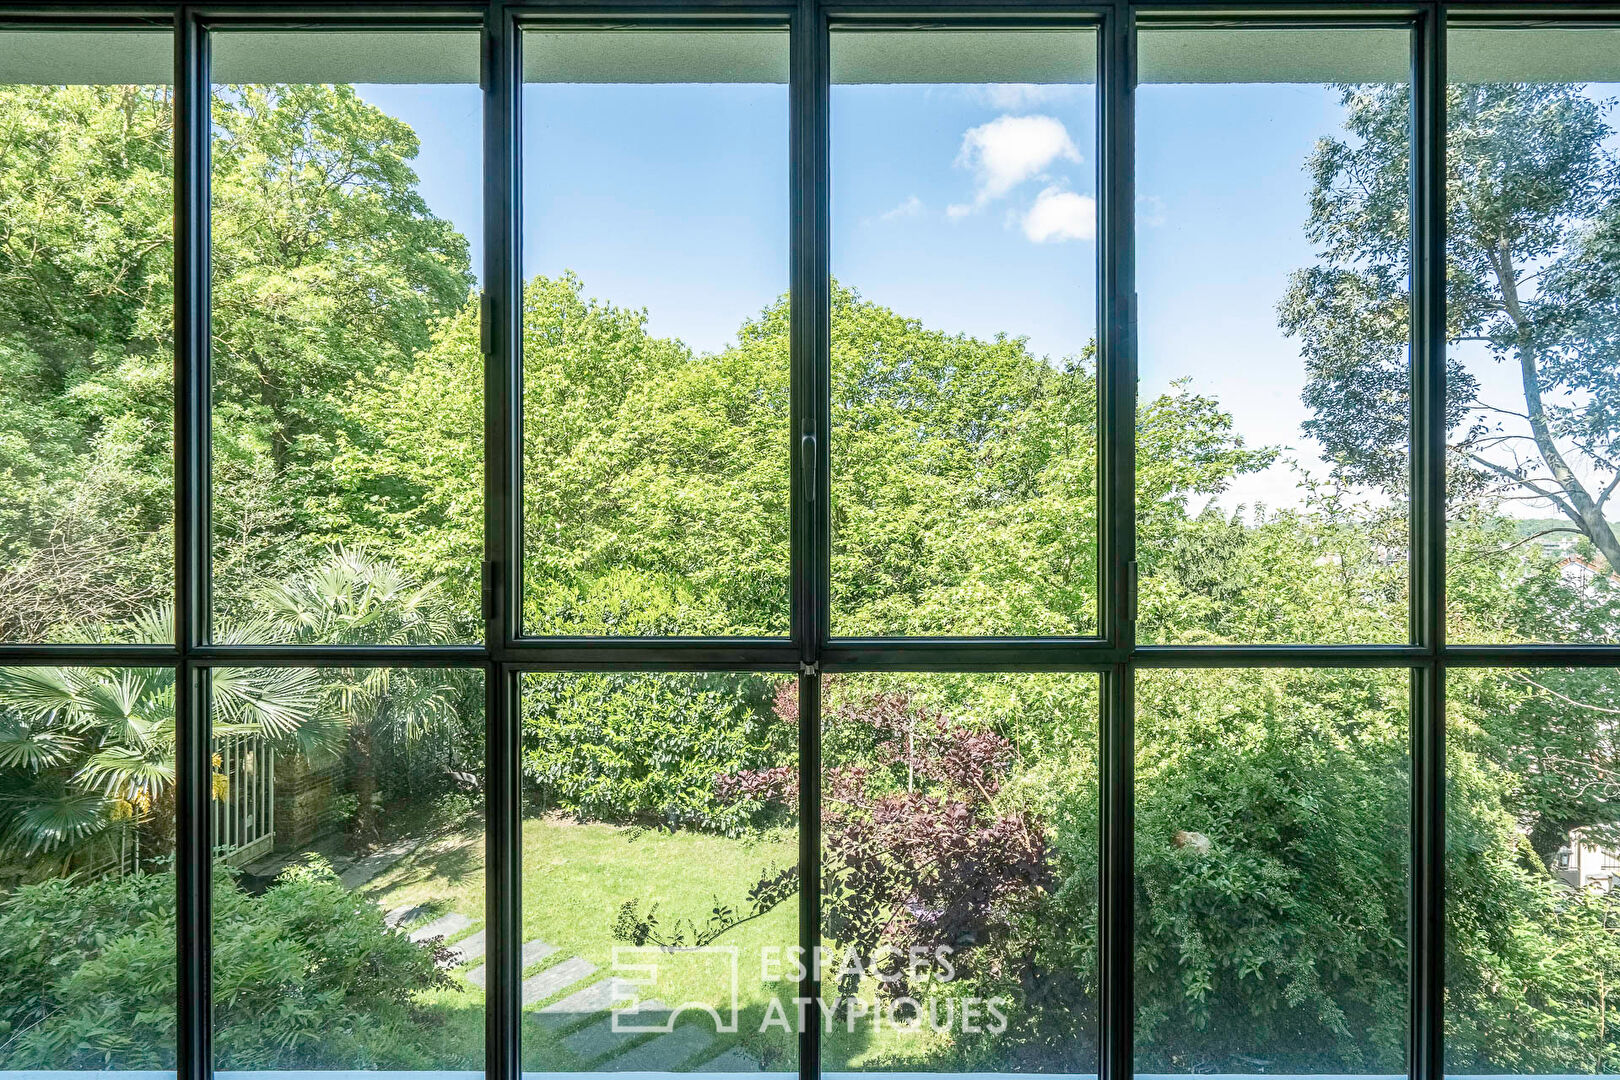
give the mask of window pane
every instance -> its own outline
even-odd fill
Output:
[[[1096,457],[1096,35],[1082,30],[997,32],[845,32],[832,37],[832,416],[831,420],[832,628],[836,636],[1095,634],[1097,578]]]
[[[793,1073],[797,1060],[797,826],[796,809],[797,683],[789,675],[605,673],[525,676],[523,686],[522,952],[523,1066],[526,1073],[699,1071]]]
[[[1448,673],[1446,899],[1446,1068],[1454,1073],[1573,1074],[1617,1072],[1620,1050],[1606,988],[1620,975],[1620,913],[1613,885],[1620,858],[1620,749],[1616,746],[1614,718],[1620,714],[1620,680],[1612,669],[1451,669]]]
[[[1620,637],[1620,513],[1612,497],[1620,483],[1620,309],[1613,286],[1620,267],[1620,171],[1613,110],[1620,93],[1620,30],[1460,30],[1449,35],[1448,156],[1449,490],[1448,609],[1451,639],[1464,642],[1616,642]]]
[[[214,888],[212,901],[214,1066],[223,1070],[385,1070],[433,1075],[483,1069],[485,1023],[481,959],[484,949],[484,686],[478,670],[226,668],[212,671]]]
[[[477,33],[233,33],[213,37],[212,274],[214,637],[221,641],[394,644],[474,641],[481,636],[483,365],[475,287],[481,225],[482,145]]]
[[[1407,641],[1409,410],[1408,292],[1410,156],[1409,35],[1401,30],[1187,30],[1144,31],[1140,36],[1140,87],[1137,93],[1137,221],[1141,388],[1138,417],[1138,494],[1141,640],[1147,643],[1395,643]]]
[[[1408,753],[1409,676],[1405,670],[1250,670],[1146,671],[1138,678],[1136,726],[1136,1068],[1142,1073],[1396,1074],[1405,1072],[1408,1023],[1407,916],[1411,768]]]
[[[524,492],[523,626],[529,634],[786,634],[788,630],[789,440],[787,35],[779,32],[612,32],[528,32],[523,35],[524,275],[523,354]]]
[[[0,668],[0,914],[0,1074],[38,1075],[45,1070],[137,1070],[146,1077],[175,1075],[175,832],[173,668],[7,668]]]
[[[172,225],[172,39],[168,34],[133,32],[0,32],[0,642],[149,641],[139,616],[171,600],[173,592]]]
[[[822,1066],[829,1071],[897,1071],[911,1073],[1088,1073],[1097,1068],[1098,679],[1088,675],[914,675],[830,677],[823,711],[822,868]]]

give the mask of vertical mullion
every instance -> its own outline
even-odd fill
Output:
[[[194,650],[208,638],[209,327],[209,70],[207,29],[190,6],[176,7],[173,136],[174,200],[174,337],[175,639],[179,655],[175,692],[176,790],[177,1074],[180,1080],[207,1080],[211,1073],[211,801],[207,671],[193,662]]]
[[[830,317],[828,38],[827,20],[818,0],[801,0],[793,13],[790,29],[790,430],[791,531],[790,554],[792,632],[802,664],[815,666],[830,635],[830,517],[829,513]]]
[[[518,171],[520,164],[518,110],[521,88],[517,30],[503,0],[491,0],[483,28],[485,277],[481,306],[485,420],[485,540],[484,593],[485,647],[495,660],[485,665],[486,755],[486,1074],[489,1080],[518,1080],[521,1075],[520,939],[521,935],[521,849],[519,756],[520,675],[500,660],[518,631],[517,566],[520,550],[521,377],[519,356],[522,312]]]
[[[790,22],[789,122],[790,342],[791,630],[799,655],[799,944],[807,961],[799,990],[800,1001],[817,1003],[817,1008],[800,1007],[798,1070],[801,1080],[816,1080],[821,1070],[820,977],[813,960],[820,942],[821,836],[821,691],[819,663],[830,634],[829,420],[830,415],[829,56],[828,22],[819,0],[799,0]]]
[[[1132,1080],[1134,1068],[1134,665],[1118,664],[1100,678],[1100,846],[1099,877],[1098,1080]]]
[[[1133,8],[1123,0],[1107,15],[1099,40],[1099,185],[1102,220],[1099,267],[1101,313],[1099,363],[1099,630],[1116,647],[1135,648],[1135,400],[1136,388],[1134,242],[1136,40]],[[1099,1080],[1130,1080],[1134,1071],[1134,876],[1134,666],[1120,663],[1102,678],[1100,695],[1099,942]]]
[[[485,698],[487,715],[486,858],[486,1077],[490,1080],[518,1080],[521,1076],[521,1023],[519,942],[521,937],[521,913],[519,719],[522,675],[507,664],[491,663],[485,666]]]
[[[821,782],[820,733],[822,705],[820,675],[803,672],[798,681],[800,755],[798,812],[799,818],[799,940],[806,973],[798,988],[799,1001],[816,1005],[798,1009],[800,1020],[798,1074],[801,1080],[818,1080],[821,1068],[821,1046],[820,971],[815,959],[820,941],[821,913],[820,830]]]
[[[1411,525],[1412,544],[1411,607],[1413,640],[1428,653],[1428,660],[1413,671],[1411,721],[1412,874],[1410,908],[1410,1046],[1408,1069],[1413,1080],[1439,1080],[1444,1074],[1444,1005],[1445,701],[1444,697],[1446,492],[1445,471],[1446,320],[1445,158],[1446,116],[1445,15],[1442,3],[1429,3],[1419,12],[1413,41],[1412,138],[1412,423],[1413,431]]]
[[[1100,328],[1098,382],[1099,633],[1117,648],[1135,648],[1135,417],[1137,384],[1134,208],[1135,196],[1134,100],[1136,69],[1134,12],[1129,3],[1119,2],[1107,18],[1099,38],[1099,191],[1101,195],[1101,241],[1098,246]]]

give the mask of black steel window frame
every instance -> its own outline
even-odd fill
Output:
[[[818,940],[820,675],[830,671],[1092,672],[1100,676],[1100,1077],[1127,1080],[1133,1075],[1133,681],[1139,668],[1379,666],[1411,672],[1410,1076],[1417,1080],[1443,1077],[1444,685],[1448,666],[1620,666],[1620,646],[1448,645],[1445,633],[1444,357],[1445,27],[1620,24],[1616,3],[1334,3],[1315,0],[1056,2],[1052,0],[599,0],[577,3],[215,0],[205,4],[0,2],[0,29],[122,28],[167,31],[174,37],[174,140],[176,639],[171,645],[0,645],[0,664],[166,665],[177,671],[179,1080],[211,1080],[210,975],[209,675],[223,666],[449,666],[485,674],[488,967],[486,1070],[491,1080],[520,1080],[519,701],[521,674],[534,671],[764,670],[800,673],[801,944]],[[1412,46],[1412,433],[1410,641],[1405,645],[1273,646],[1137,646],[1135,639],[1135,467],[1134,100],[1137,27],[1170,24],[1232,27],[1381,25],[1409,28]],[[209,35],[214,28],[464,29],[482,34],[484,110],[486,543],[482,645],[382,647],[221,645],[210,641]],[[537,25],[779,28],[790,35],[791,439],[791,634],[784,638],[524,638],[519,620],[521,557],[521,32]],[[829,634],[829,34],[837,29],[1034,26],[1093,27],[1098,39],[1099,625],[1096,637],[836,639]],[[801,1036],[800,1077],[819,1076],[819,1036],[814,1023]]]

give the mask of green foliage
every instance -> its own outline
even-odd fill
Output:
[[[417,137],[342,86],[225,87],[214,100],[215,633],[218,640],[414,644],[478,639],[483,516],[483,365],[465,241],[425,206],[411,168]],[[1290,1070],[1399,1071],[1404,1037],[1407,749],[1405,672],[1197,672],[1143,676],[1137,688],[1138,1020],[1144,1068],[1251,1070],[1256,1046]],[[167,640],[171,519],[170,96],[156,88],[0,88],[0,639]],[[1208,499],[1278,456],[1244,442],[1220,403],[1179,386],[1141,403],[1136,424],[1142,641],[1404,642],[1407,578],[1409,101],[1401,88],[1345,89],[1345,135],[1322,141],[1309,163],[1314,264],[1296,275],[1278,314],[1307,361],[1309,426],[1335,471],[1295,509],[1223,514]],[[788,612],[788,303],[771,303],[714,356],[648,333],[646,313],[594,298],[570,273],[528,281],[523,297],[524,627],[540,633],[785,634]],[[1620,188],[1603,105],[1566,86],[1454,86],[1450,89],[1450,336],[1517,370],[1531,453],[1522,470],[1491,467],[1502,432],[1476,418],[1478,383],[1453,363],[1449,614],[1456,640],[1600,640],[1620,625],[1620,589],[1571,586],[1502,511],[1540,485],[1591,560],[1617,559],[1603,505],[1616,459]],[[1097,629],[1095,356],[1038,357],[1018,337],[949,335],[833,286],[833,604],[839,634],[1086,633]],[[1608,902],[1555,883],[1547,863],[1572,830],[1620,841],[1613,724],[1620,692],[1608,672],[1453,672],[1448,750],[1450,1062],[1472,1072],[1617,1069],[1606,995],[1620,965]],[[527,805],[617,823],[738,833],[777,823],[715,798],[715,778],[794,762],[793,704],[775,680],[744,675],[533,675],[522,703]],[[258,900],[229,887],[222,869],[215,932],[219,1064],[230,1067],[437,1067],[418,993],[435,985],[431,957],[382,930],[376,912],[317,870],[296,873]],[[944,676],[889,682],[925,709],[996,732],[1018,750],[996,804],[1042,821],[1056,882],[1034,914],[1008,918],[1003,983],[1025,1003],[1008,1038],[1023,1064],[1085,1069],[1096,992],[1097,692],[1089,678]],[[33,669],[0,672],[0,843],[36,877],[102,864],[124,828],[142,837],[145,860],[172,848],[173,672]],[[0,1053],[27,1067],[165,1067],[173,1040],[172,878],[147,874],[23,887],[0,901]],[[381,805],[417,794],[462,817],[483,753],[482,685],[475,676],[412,670],[216,671],[217,728],[350,755],[352,835],[375,835]],[[896,771],[867,729],[830,726],[827,763]],[[828,679],[828,710],[865,698],[869,679]]]
[[[1405,1050],[1405,942],[1410,768],[1407,757],[1407,679],[1404,672],[1157,672],[1140,679],[1137,735],[1138,1031],[1152,1068],[1170,1072],[1246,1052],[1287,1059],[1299,1071],[1399,1071]],[[1207,848],[1187,836],[1207,837]]]
[[[260,898],[237,890],[231,867],[217,865],[213,898],[214,987],[213,1017],[216,1064],[222,1068],[408,1068],[446,1064],[431,1043],[433,1011],[417,1003],[418,995],[443,983],[433,951],[387,929],[375,903],[343,887],[329,868],[318,864],[289,870]],[[174,876],[168,872],[103,878],[82,884],[60,879],[24,887],[0,899],[0,1062],[7,1068],[104,1069],[173,1069],[176,1038]]]
[[[29,877],[125,858],[123,844],[139,843],[147,860],[172,850],[175,771],[174,672],[173,668],[40,668],[0,668],[0,860],[23,866]],[[320,760],[349,751],[359,798],[358,834],[375,832],[378,786],[419,787],[421,779],[397,763],[443,775],[477,770],[482,758],[480,680],[466,672],[446,670],[247,668],[217,668],[211,677],[214,737],[248,737]],[[377,640],[408,644],[435,640],[447,616],[436,582],[416,583],[391,564],[349,549],[259,591],[260,616],[247,623],[216,626],[221,640],[242,643]],[[163,607],[138,618],[133,629],[115,636],[147,642],[173,641],[172,613]],[[447,737],[426,754],[401,752],[429,731]]]
[[[751,822],[751,810],[715,796],[715,780],[719,775],[792,763],[797,729],[775,717],[771,707],[777,681],[758,676],[727,675],[615,673],[531,676],[525,686],[523,720],[523,774],[535,788],[530,807],[564,809],[589,819],[651,826],[700,828],[734,833]]]
[[[1508,400],[1492,400],[1453,349],[1448,362],[1448,414],[1453,498],[1495,505],[1530,498],[1553,507],[1599,551],[1611,570],[1620,569],[1620,543],[1603,507],[1617,487],[1616,452],[1620,447],[1620,311],[1613,286],[1620,247],[1620,176],[1605,117],[1611,108],[1575,83],[1452,84],[1447,89],[1447,332],[1454,345],[1473,347],[1517,373],[1517,389]],[[1404,490],[1408,421],[1409,93],[1404,85],[1345,88],[1345,137],[1321,139],[1309,164],[1313,185],[1307,234],[1317,247],[1318,264],[1296,273],[1280,309],[1282,327],[1300,338],[1310,377],[1303,399],[1316,415],[1305,425],[1343,478]]]

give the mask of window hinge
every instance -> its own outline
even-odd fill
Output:
[[[800,674],[808,676],[819,676],[819,662],[801,662],[800,667]]]
[[[481,595],[483,616],[486,621],[492,621],[500,617],[501,613],[499,581],[499,564],[493,561],[484,561],[482,568]]]

